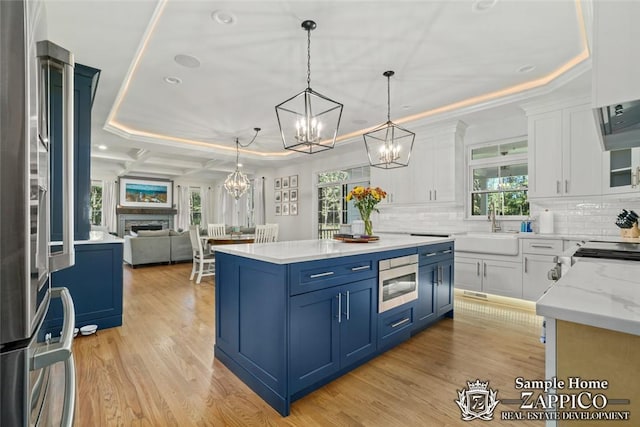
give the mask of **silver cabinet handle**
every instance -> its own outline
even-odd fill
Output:
[[[486,262],[484,263],[483,264],[483,274],[485,278],[487,275],[487,266]]]
[[[410,318],[405,318],[401,320],[390,325],[392,327],[390,328],[395,328],[406,323],[410,321]]]
[[[561,185],[559,180],[557,180],[556,183],[556,193],[559,194],[560,194],[560,185]]]
[[[73,333],[75,325],[75,308],[70,293],[67,288],[61,287],[51,289],[51,294],[52,298],[61,298],[63,306],[63,311],[64,315],[63,326],[60,342],[42,346],[38,348],[33,356],[31,364],[31,370],[38,370],[58,362],[62,362],[66,360],[71,356],[72,352]]]
[[[565,180],[565,193],[566,193],[570,192],[568,190],[568,180]]]
[[[429,199],[431,202],[432,198],[432,190],[429,190]]]
[[[553,246],[549,245],[533,244],[530,246],[533,248],[538,248],[553,249]]]
[[[336,296],[338,299],[338,323],[341,323],[341,317],[342,311],[341,313],[342,306],[341,302],[342,298],[342,293],[340,293]]]
[[[364,266],[356,267],[351,268],[351,271],[357,271],[366,270],[370,269],[370,266],[368,265]]]
[[[315,278],[329,276],[333,275],[334,273],[333,271],[329,271],[329,272],[320,273],[316,274],[313,274],[308,277],[312,278]]]
[[[437,190],[434,190],[434,201],[437,200]]]
[[[452,253],[452,250],[450,249],[449,250],[445,250],[441,252],[444,254],[447,254]]]
[[[477,262],[477,276],[480,276],[480,262]]]
[[[524,273],[527,273],[528,258],[526,256],[524,259]]]
[[[350,318],[350,291],[346,291],[346,307],[347,305],[346,312],[346,320],[349,320]]]
[[[441,284],[442,284],[443,280],[443,268],[442,266],[438,266],[438,272],[439,270],[438,279],[438,283]]]
[[[430,253],[424,253],[423,256],[430,257],[437,255],[437,253],[436,252],[432,252]]]

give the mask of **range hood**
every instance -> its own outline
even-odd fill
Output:
[[[640,99],[635,101],[623,102],[609,106],[598,108],[594,110],[600,133],[600,138],[604,152],[605,151],[624,149],[636,147],[640,147]]]

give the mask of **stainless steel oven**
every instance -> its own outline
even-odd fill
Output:
[[[379,261],[379,297],[378,312],[383,312],[406,303],[418,299],[418,254],[382,260]]]

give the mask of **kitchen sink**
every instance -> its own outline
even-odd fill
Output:
[[[489,254],[510,255],[517,255],[519,251],[519,241],[517,233],[500,233],[478,232],[470,232],[465,234],[455,235],[455,251],[474,252]]]

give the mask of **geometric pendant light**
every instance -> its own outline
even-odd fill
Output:
[[[310,49],[310,34],[316,27],[316,22],[306,19],[301,26],[307,33],[307,88],[299,93],[279,104],[275,108],[281,135],[285,149],[311,154],[330,149],[334,147],[343,108],[343,104],[336,102],[310,88],[310,66],[311,62]]]
[[[363,136],[369,160],[371,166],[384,169],[390,169],[408,166],[415,137],[414,133],[393,123],[390,119],[390,77],[394,75],[394,71],[384,71],[383,76],[387,77],[387,108],[388,106],[387,122],[364,134]]]

